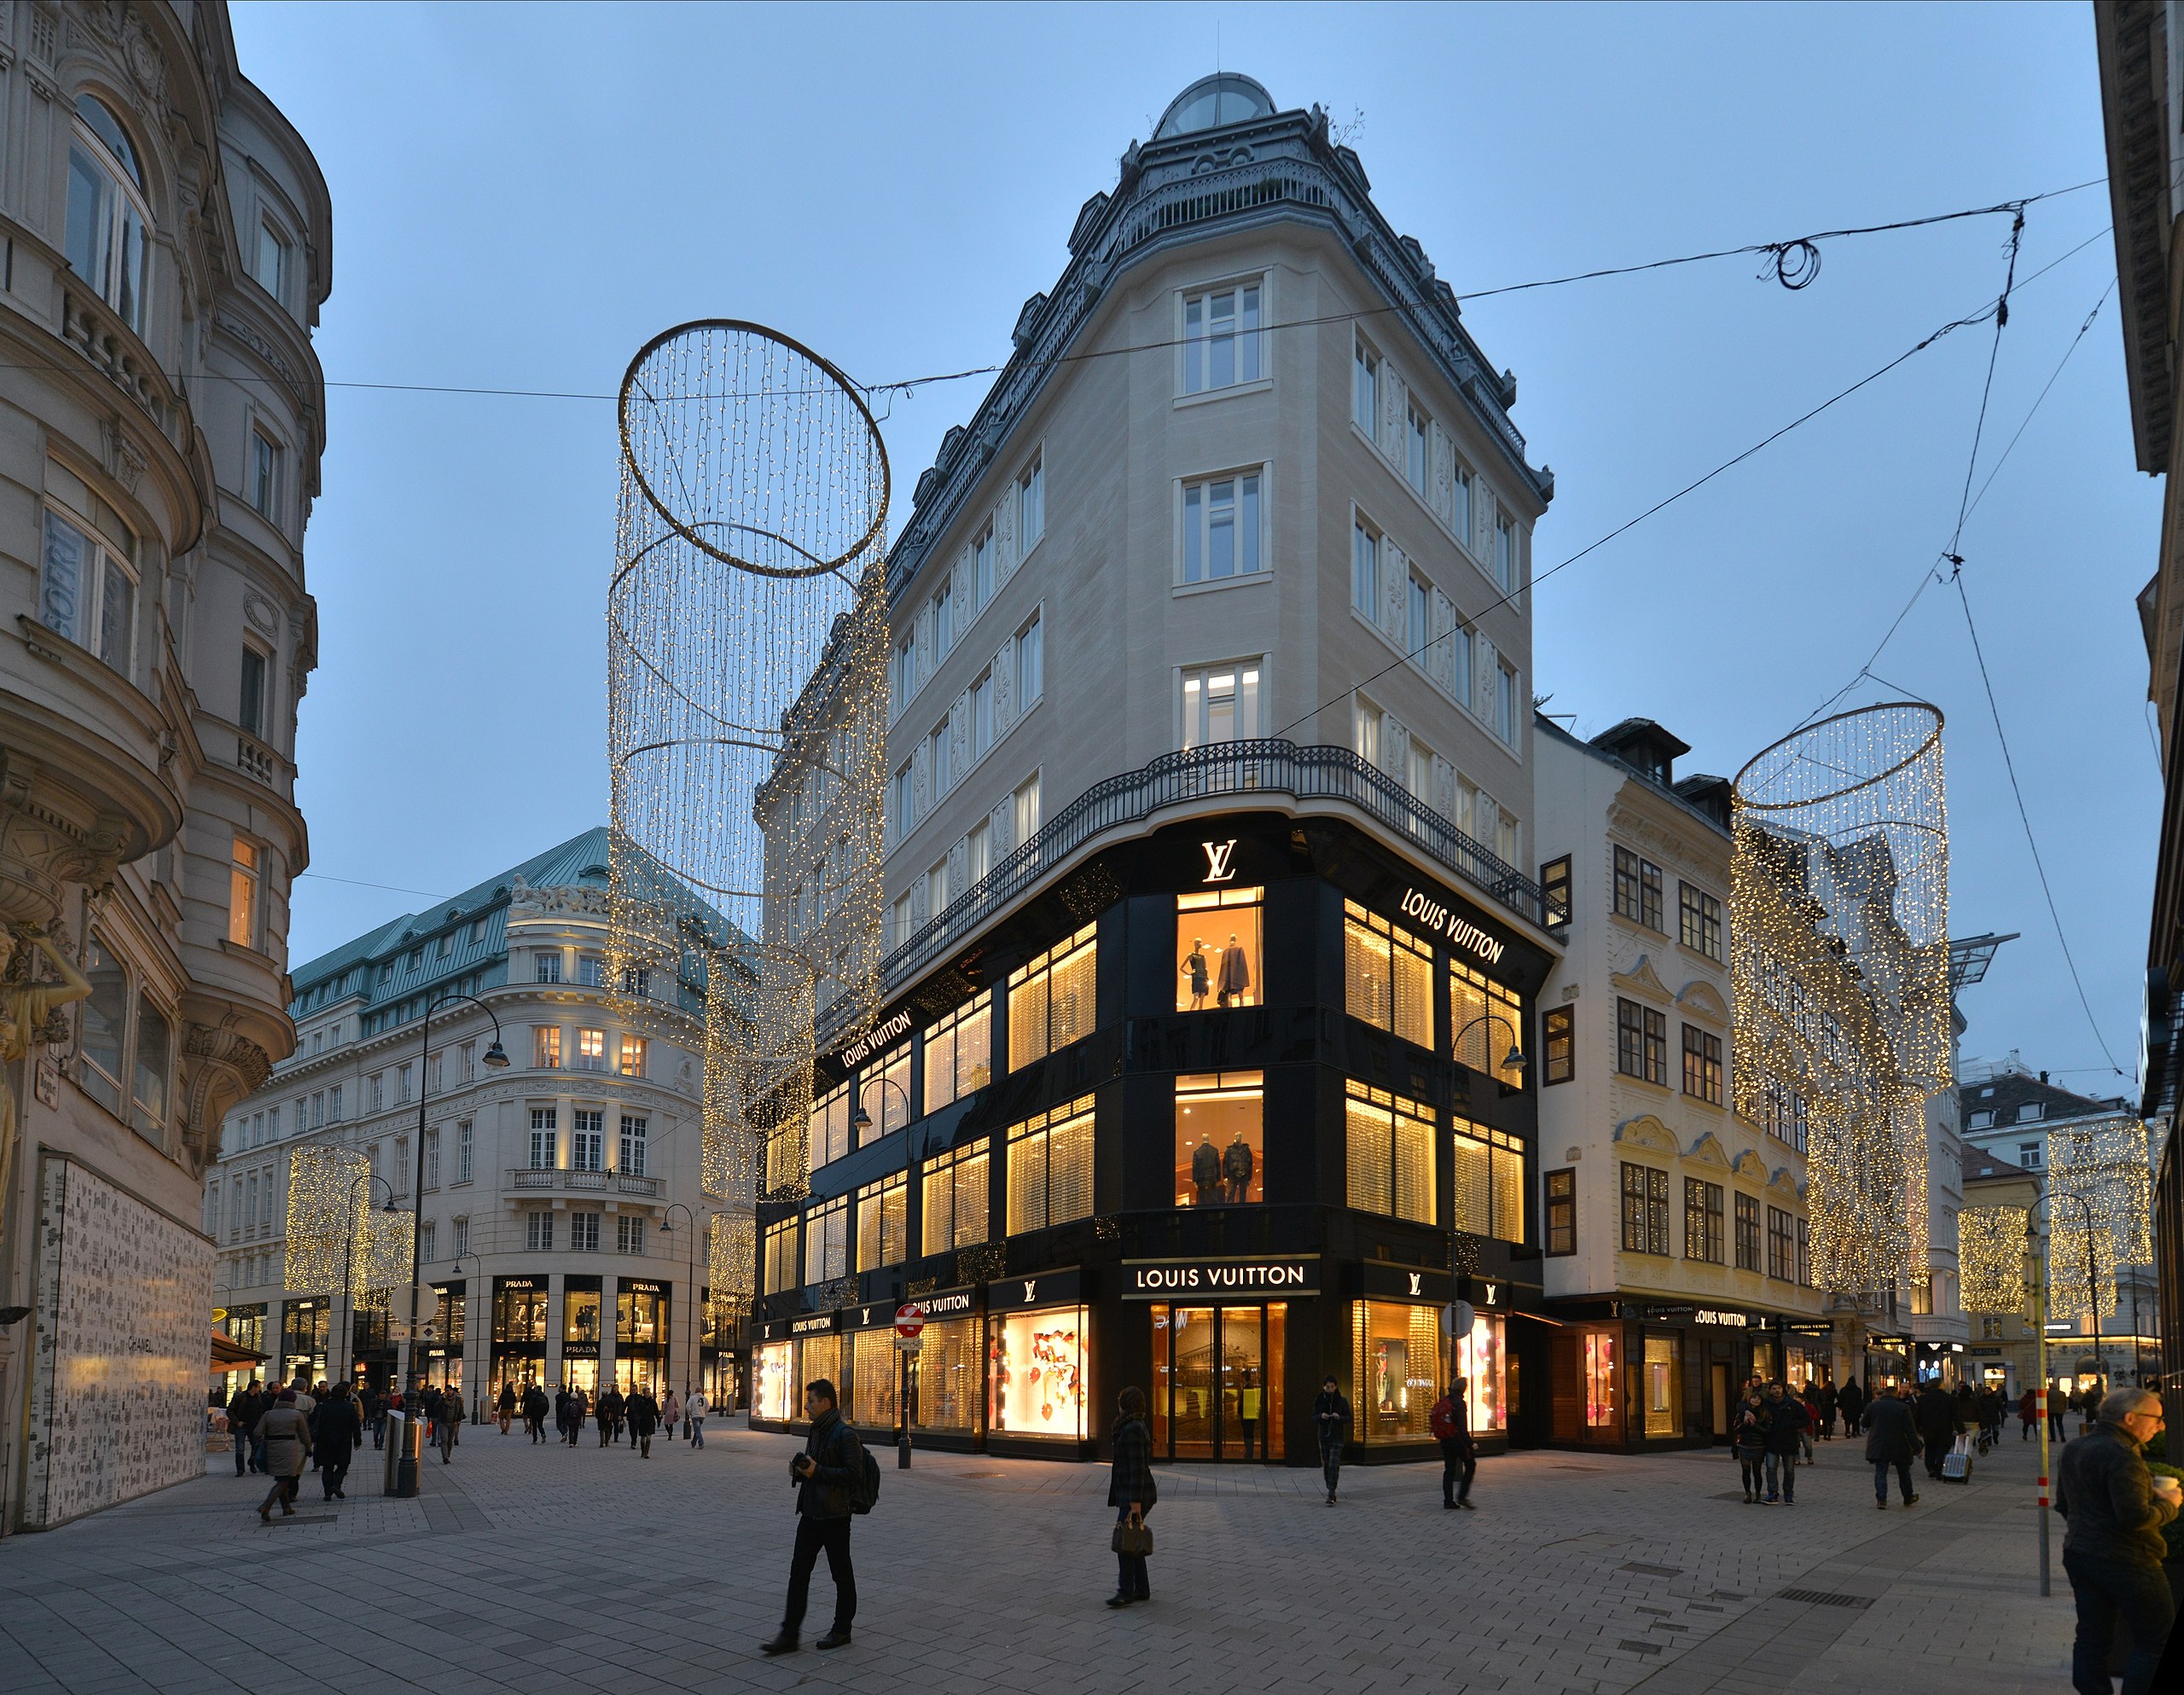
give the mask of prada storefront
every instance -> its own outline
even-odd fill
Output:
[[[834,1381],[851,1422],[884,1441],[907,1419],[916,1444],[1056,1458],[1105,1457],[1120,1389],[1142,1389],[1160,1460],[1316,1465],[1312,1402],[1332,1375],[1351,1408],[1350,1459],[1419,1459],[1432,1453],[1429,1412],[1454,1373],[1470,1380],[1470,1419],[1486,1452],[1545,1437],[1548,1408],[1525,1406],[1523,1384],[1547,1382],[1533,1193],[1536,1111],[1530,1065],[1534,996],[1550,962],[1537,932],[1468,884],[1434,878],[1347,823],[1250,814],[1196,822],[1112,849],[931,965],[873,1027],[822,1059],[807,1135],[773,1144],[765,1187],[810,1193],[763,1203],[752,1425],[794,1428],[804,1382]],[[896,1306],[910,1299],[924,1310],[917,1350],[895,1346]]]

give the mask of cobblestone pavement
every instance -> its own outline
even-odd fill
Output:
[[[1823,1443],[1792,1506],[1745,1506],[1721,1451],[1634,1458],[1536,1451],[1481,1462],[1475,1513],[1441,1510],[1436,1466],[1348,1468],[1339,1508],[1322,1506],[1316,1471],[1182,1466],[1160,1469],[1152,1605],[1112,1612],[1107,1469],[921,1451],[908,1474],[886,1463],[879,1508],[854,1530],[862,1606],[851,1648],[764,1661],[754,1650],[778,1621],[792,1527],[788,1438],[718,1429],[702,1454],[659,1441],[649,1462],[623,1448],[543,1447],[473,1426],[450,1467],[428,1454],[421,1499],[385,1501],[365,1454],[345,1501],[325,1504],[309,1475],[296,1518],[262,1528],[253,1511],[264,1485],[214,1454],[206,1477],[55,1531],[0,1540],[0,1689],[18,1695],[332,1687],[360,1692],[773,1691],[797,1685],[868,1692],[1362,1692],[1414,1688],[1833,1695],[1838,1686],[1911,1687],[1930,1695],[2065,1691],[2071,1612],[2055,1533],[2054,1596],[2038,1598],[2033,1447],[2011,1437],[1967,1487],[1929,1485],[1917,1507],[1876,1512],[1860,1443]],[[822,1562],[806,1643],[827,1626],[833,1593]]]

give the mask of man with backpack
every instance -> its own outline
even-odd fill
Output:
[[[1442,1481],[1444,1509],[1474,1509],[1469,1495],[1476,1469],[1476,1446],[1468,1426],[1467,1379],[1458,1375],[1449,1390],[1438,1400],[1430,1413],[1430,1426],[1444,1460]]]
[[[792,1481],[797,1487],[798,1522],[784,1617],[778,1635],[760,1646],[769,1657],[794,1651],[800,1648],[800,1628],[808,1602],[810,1581],[820,1552],[824,1551],[837,1593],[833,1628],[816,1644],[822,1651],[850,1645],[857,1596],[850,1547],[851,1515],[868,1512],[876,1499],[880,1472],[854,1431],[840,1415],[832,1381],[821,1378],[806,1385],[804,1404],[811,1425],[805,1448],[791,1461]]]

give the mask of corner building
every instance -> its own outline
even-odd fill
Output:
[[[1495,374],[1418,242],[1391,229],[1321,111],[1279,113],[1257,83],[1228,74],[1189,87],[1076,218],[1063,276],[1019,314],[1014,357],[967,426],[949,430],[889,562],[892,644],[883,1002],[868,1024],[829,1009],[808,1134],[776,1137],[764,1180],[753,1421],[793,1419],[799,1384],[827,1375],[868,1431],[907,1422],[921,1443],[1082,1459],[1106,1441],[1118,1389],[1144,1387],[1163,1458],[1314,1464],[1311,1398],[1331,1373],[1354,1405],[1353,1457],[1415,1458],[1428,1447],[1427,1412],[1452,1367],[1473,1378],[1473,1421],[1493,1446],[1541,1424],[1522,1387],[1541,1354],[1532,1078],[1507,1053],[1530,1044],[1534,998],[1557,954],[1530,873],[1530,536],[1553,491],[1508,418],[1515,379]],[[894,1305],[907,1296],[927,1312],[921,1350],[906,1362],[891,1344]],[[800,922],[794,867],[769,864],[767,924]]]

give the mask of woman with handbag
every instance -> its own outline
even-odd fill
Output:
[[[1113,1609],[1150,1599],[1147,1559],[1153,1548],[1152,1535],[1143,1520],[1157,1501],[1157,1486],[1152,1472],[1152,1438],[1145,1419],[1147,1404],[1142,1390],[1126,1386],[1118,1398],[1118,1420],[1112,1434],[1112,1456],[1108,1504],[1118,1512],[1111,1543],[1118,1562],[1118,1589],[1106,1603]]]

